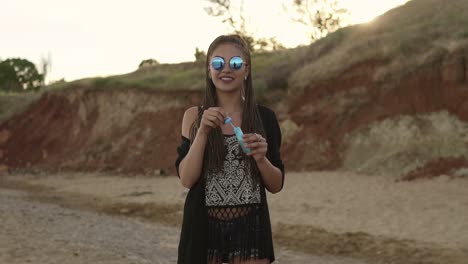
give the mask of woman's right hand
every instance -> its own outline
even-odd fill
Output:
[[[224,122],[226,115],[222,107],[211,107],[205,110],[204,110],[200,124],[199,132],[208,135],[208,134],[212,128],[220,127]]]

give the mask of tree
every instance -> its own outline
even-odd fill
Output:
[[[201,62],[205,61],[206,57],[207,56],[205,52],[201,50],[197,47],[196,46],[194,57],[195,55],[195,61],[197,62]]]
[[[7,91],[15,91],[36,90],[40,88],[43,81],[44,76],[38,73],[35,65],[31,62],[25,59],[16,58],[12,58],[0,62],[0,89]]]
[[[157,60],[153,59],[145,59],[147,60],[143,60],[139,65],[138,68],[140,69],[145,67],[156,66],[154,65],[159,65],[159,62]]]
[[[249,49],[253,52],[257,51],[274,50],[285,48],[274,38],[258,38],[254,37],[254,34],[247,30],[247,19],[244,12],[244,0],[240,0],[237,7],[232,4],[231,0],[205,0],[210,3],[208,7],[205,7],[205,11],[206,11],[208,15],[222,18],[222,23],[227,23],[231,29],[233,33],[239,35],[248,43]]]
[[[211,3],[211,6],[205,7],[205,11],[206,11],[208,15],[216,17],[223,17],[222,23],[229,23],[230,26],[235,29],[239,29],[244,28],[245,31],[245,29],[245,20],[242,13],[240,13],[240,16],[241,24],[243,20],[244,22],[244,23],[239,26],[237,25],[237,21],[234,17],[233,11],[231,5],[231,1],[229,0],[205,0]],[[243,0],[241,3],[240,9],[243,10]]]
[[[316,40],[324,37],[328,34],[342,27],[347,25],[350,14],[348,10],[342,7],[339,0],[292,0],[292,9],[283,4],[283,7],[287,13],[292,13],[292,20],[305,25],[309,29],[308,33],[312,42]]]
[[[15,73],[14,68],[9,65],[5,63],[0,62],[0,90],[7,91],[11,91],[18,90],[21,85],[18,80],[16,76],[16,71]]]

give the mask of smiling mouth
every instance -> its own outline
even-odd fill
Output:
[[[220,79],[224,81],[231,81],[235,79],[232,77],[221,77]]]

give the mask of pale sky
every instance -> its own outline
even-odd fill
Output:
[[[142,60],[152,58],[162,63],[175,63],[194,60],[195,47],[206,51],[211,41],[219,35],[228,33],[228,27],[220,22],[219,18],[209,17],[203,9],[206,4],[205,0],[75,0],[0,0],[0,59],[18,57],[28,59],[38,66],[42,57],[51,56],[52,66],[49,81],[64,78],[69,81],[81,78],[121,74],[135,71]],[[308,43],[308,37],[301,25],[290,22],[289,18],[281,9],[281,0],[245,0],[245,10],[250,19],[251,25],[250,30],[260,36],[275,37],[287,47],[292,47]],[[343,0],[344,4],[350,11],[354,23],[366,22],[390,9],[409,0]]]

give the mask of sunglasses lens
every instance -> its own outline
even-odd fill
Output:
[[[212,59],[211,64],[212,68],[216,70],[221,70],[224,66],[224,59],[219,57],[216,57]]]
[[[243,65],[243,61],[241,57],[232,57],[230,61],[230,65],[231,69],[237,70],[241,69]]]

